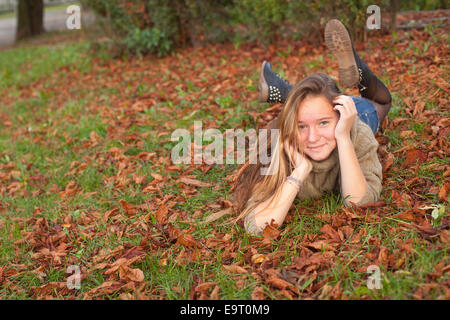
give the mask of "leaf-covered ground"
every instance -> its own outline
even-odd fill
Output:
[[[450,299],[450,280],[448,194],[450,187],[449,149],[449,28],[433,25],[421,30],[398,31],[395,35],[369,36],[368,42],[355,44],[361,56],[387,84],[393,94],[393,108],[377,136],[384,177],[381,201],[371,206],[345,209],[337,195],[329,194],[316,201],[296,201],[284,225],[278,230],[266,228],[263,238],[246,235],[240,224],[223,224],[231,218],[229,214],[211,224],[203,221],[212,213],[233,211],[230,192],[238,165],[174,165],[169,157],[172,148],[171,133],[179,127],[193,131],[193,121],[202,121],[203,129],[256,128],[273,118],[280,106],[270,107],[257,102],[258,69],[263,60],[269,60],[276,71],[293,83],[312,73],[323,72],[337,78],[337,62],[324,46],[314,47],[299,41],[265,48],[252,44],[228,44],[181,50],[166,58],[112,59],[102,52],[91,54],[85,41],[49,41],[43,44],[9,49],[0,54],[0,299],[389,299]],[[67,285],[73,271],[65,273],[70,265],[81,267],[81,289],[69,289]],[[381,289],[367,288],[372,264],[381,269]]]

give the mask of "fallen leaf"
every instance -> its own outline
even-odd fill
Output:
[[[122,264],[119,268],[119,278],[123,280],[127,280],[131,281],[140,282],[144,281],[144,275],[143,271],[137,268],[135,269],[129,267]]]
[[[408,151],[405,161],[402,163],[402,167],[406,168],[407,167],[412,165],[418,162],[421,163],[425,162],[427,160],[428,156],[427,152],[417,148],[415,148]]]
[[[332,225],[326,224],[319,230],[323,233],[327,235],[333,240],[339,243],[340,239],[338,232],[331,226]]]
[[[127,216],[128,215],[133,215],[137,213],[138,209],[139,208],[135,206],[122,199],[119,200],[119,201],[124,210]]]
[[[159,224],[163,224],[166,223],[167,219],[168,212],[169,210],[163,202],[158,208],[158,209],[156,213],[156,217]]]
[[[382,170],[383,172],[387,172],[387,171],[394,163],[395,158],[394,157],[392,153],[388,153],[388,154],[385,160],[384,161]]]
[[[195,179],[186,177],[182,177],[177,181],[179,181],[185,184],[197,187],[210,187],[213,185],[210,183],[205,182]]]
[[[251,295],[252,300],[264,300],[265,296],[264,289],[262,287],[256,286]]]
[[[188,247],[197,247],[199,246],[198,243],[192,235],[193,234],[187,234],[183,232],[179,234],[177,238],[177,244],[179,244]]]
[[[236,265],[223,265],[223,268],[229,272],[232,273],[239,274],[243,274],[248,273],[247,270],[240,266]]]
[[[279,289],[285,289],[293,286],[292,284],[280,278],[275,275],[271,275],[265,282]]]
[[[439,199],[444,202],[444,201],[448,201],[447,196],[448,190],[450,190],[450,183],[444,183],[440,190],[438,194]]]
[[[271,225],[267,225],[264,229],[262,234],[265,239],[272,240],[276,240],[280,234],[282,232],[279,230]]]
[[[412,215],[412,210],[407,210],[403,212],[395,216],[395,217],[400,219],[414,221],[415,218],[413,214]]]

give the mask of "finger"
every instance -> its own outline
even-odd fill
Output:
[[[335,105],[333,109],[336,110],[342,115],[345,113],[346,109],[344,106],[345,105],[340,104],[336,104],[338,105]]]

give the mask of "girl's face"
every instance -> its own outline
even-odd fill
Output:
[[[339,119],[338,113],[324,96],[307,96],[301,103],[299,107],[298,122],[298,127],[300,135],[300,144],[303,152],[313,160],[318,161],[325,160],[336,147],[335,128]]]

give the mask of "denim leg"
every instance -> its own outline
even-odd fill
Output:
[[[358,117],[371,128],[374,134],[378,131],[379,125],[379,121],[376,109],[371,102],[361,97],[358,97],[352,96],[352,98],[355,104],[357,111]]]

